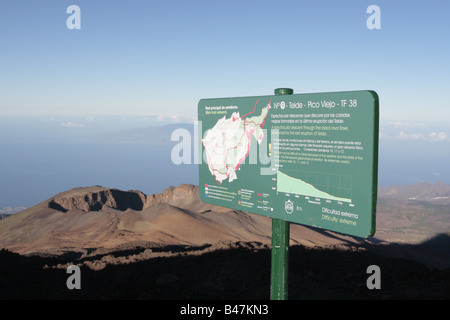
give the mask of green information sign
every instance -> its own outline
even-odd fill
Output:
[[[201,99],[198,106],[200,148],[202,161],[199,166],[199,192],[201,200],[208,203],[267,216],[273,218],[326,229],[360,237],[371,237],[375,232],[375,219],[377,192],[378,142],[378,95],[372,91],[351,91],[343,92],[279,95],[231,98]]]

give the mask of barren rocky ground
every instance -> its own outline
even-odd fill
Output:
[[[243,242],[199,247],[163,247],[145,243],[101,252],[92,252],[88,255],[70,254],[56,257],[24,256],[4,250],[0,251],[0,299],[171,299],[250,299],[269,299],[270,281],[270,247],[259,243]],[[289,299],[450,299],[450,269],[439,270],[408,259],[391,257],[373,253],[366,249],[349,247],[311,248],[298,245],[290,247],[289,282]],[[66,271],[70,264],[80,265],[81,290],[69,290],[65,284],[69,276]],[[368,289],[366,282],[369,276],[366,269],[371,265],[378,265],[381,271],[381,289]]]
[[[183,185],[176,188],[169,188],[161,194],[148,196],[138,192],[123,192],[100,187],[79,188],[62,193],[46,201],[0,221],[0,278],[0,299],[118,299],[122,300],[201,299],[269,299],[271,247],[270,238],[271,227],[269,218],[200,203],[195,186]],[[367,240],[292,224],[289,266],[289,299],[421,299],[446,300],[450,298],[450,238],[446,231],[430,238],[430,230],[447,230],[448,217],[443,203],[413,202],[403,199],[389,198],[381,202],[379,220],[380,238]],[[381,271],[381,289],[369,289],[366,284],[368,278],[367,267],[377,264]],[[69,290],[66,283],[70,275],[66,271],[70,265],[80,266],[81,290]],[[409,228],[415,225],[425,227],[415,229],[421,241],[407,241],[414,234]],[[387,241],[393,234],[403,240],[398,243]]]

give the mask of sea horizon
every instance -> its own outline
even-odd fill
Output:
[[[149,117],[146,120],[137,116],[91,116],[67,116],[63,117],[6,115],[0,118],[0,208],[9,207],[28,207],[41,202],[61,192],[74,188],[95,185],[126,190],[139,190],[147,194],[156,194],[171,186],[177,186],[184,183],[198,185],[198,165],[192,162],[188,164],[175,164],[171,158],[172,149],[179,141],[170,141],[170,135],[177,126],[194,126],[193,121],[189,123],[186,119],[181,123]],[[450,156],[449,142],[445,134],[445,125],[433,124],[418,124],[403,122],[386,122],[380,125],[378,179],[378,186],[407,185],[425,182],[432,183],[442,182],[450,184],[450,170],[446,161]],[[147,128],[158,131],[166,126],[168,129],[162,133],[168,137],[160,143],[145,143],[152,140],[151,132]],[[195,152],[192,143],[191,156]],[[136,141],[136,134],[141,138]]]

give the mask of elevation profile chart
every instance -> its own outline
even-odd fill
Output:
[[[277,173],[277,192],[281,192],[289,194],[295,194],[307,197],[318,198],[343,202],[352,203],[351,195],[352,185],[352,177],[347,175],[314,172],[296,171],[294,176],[291,170],[286,173],[278,170]]]

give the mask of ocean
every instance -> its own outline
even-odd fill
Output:
[[[111,132],[132,127],[135,123],[121,124],[118,120],[100,128],[84,127],[66,127],[59,125],[66,122],[45,121],[41,116],[35,121],[28,117],[24,120],[17,117],[9,117],[12,121],[0,120],[0,207],[32,206],[70,188],[98,185],[125,190],[139,190],[147,194],[159,193],[170,186],[177,186],[183,183],[198,184],[198,173],[196,165],[174,165],[171,160],[171,152],[173,144],[157,145],[103,142],[101,138]]]
[[[0,207],[11,207],[32,206],[70,188],[98,185],[125,190],[139,190],[147,194],[159,193],[170,186],[177,186],[183,183],[198,184],[198,169],[196,164],[174,164],[171,160],[171,152],[175,143],[148,144],[148,139],[138,144],[127,143],[126,137],[117,143],[110,139],[106,142],[99,138],[114,132],[114,137],[126,134],[126,130],[138,127],[144,128],[165,125],[150,117],[147,122],[135,118],[131,119],[115,118],[107,121],[101,118],[94,122],[92,117],[79,117],[71,120],[48,117],[30,117],[9,116],[0,118]],[[379,149],[378,186],[403,185],[425,182],[435,183],[442,181],[450,184],[450,167],[447,162],[450,157],[450,141],[428,141],[424,139],[409,139],[381,138]],[[136,137],[136,129],[132,137]]]

